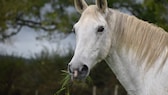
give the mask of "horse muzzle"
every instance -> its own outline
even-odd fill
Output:
[[[74,80],[75,79],[80,80],[84,80],[87,76],[89,72],[89,69],[87,65],[81,65],[77,67],[73,67],[73,65],[71,64],[69,64],[68,67],[69,74],[71,75],[71,79]]]

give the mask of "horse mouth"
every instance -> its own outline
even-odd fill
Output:
[[[87,76],[87,72],[79,72],[78,70],[74,70],[74,72],[72,73],[70,73],[71,78],[72,82],[74,80],[85,80]]]
[[[88,75],[89,70],[87,66],[85,65],[83,65],[81,69],[73,69],[69,66],[68,70],[71,77],[71,80],[85,80]]]

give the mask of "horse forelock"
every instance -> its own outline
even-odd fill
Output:
[[[115,37],[117,42],[116,43],[118,47],[116,48],[121,49],[121,47],[122,47],[126,49],[127,52],[132,51],[135,53],[134,57],[138,59],[137,64],[141,64],[145,63],[146,67],[146,69],[149,69],[155,64],[160,64],[160,69],[163,67],[166,62],[168,62],[168,33],[164,30],[161,28],[147,22],[141,20],[133,16],[131,16],[115,11],[116,19],[114,31],[115,32],[117,37]],[[162,60],[158,63],[158,59],[160,59]],[[110,20],[109,21],[110,23]]]
[[[98,7],[95,5],[92,5],[88,6],[82,14],[80,20],[83,20],[88,18],[90,20],[88,21],[94,20],[98,22],[102,20],[100,20],[102,15],[102,14]]]

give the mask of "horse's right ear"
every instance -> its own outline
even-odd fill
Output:
[[[86,2],[84,1],[86,0],[75,0],[74,2],[76,10],[80,13],[82,13],[88,6]]]

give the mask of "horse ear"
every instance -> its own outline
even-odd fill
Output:
[[[96,0],[96,4],[100,10],[100,11],[105,12],[107,7],[108,7],[107,4],[107,0]]]
[[[74,2],[76,10],[80,13],[81,13],[88,7],[87,3],[83,0],[75,0],[75,2]]]

